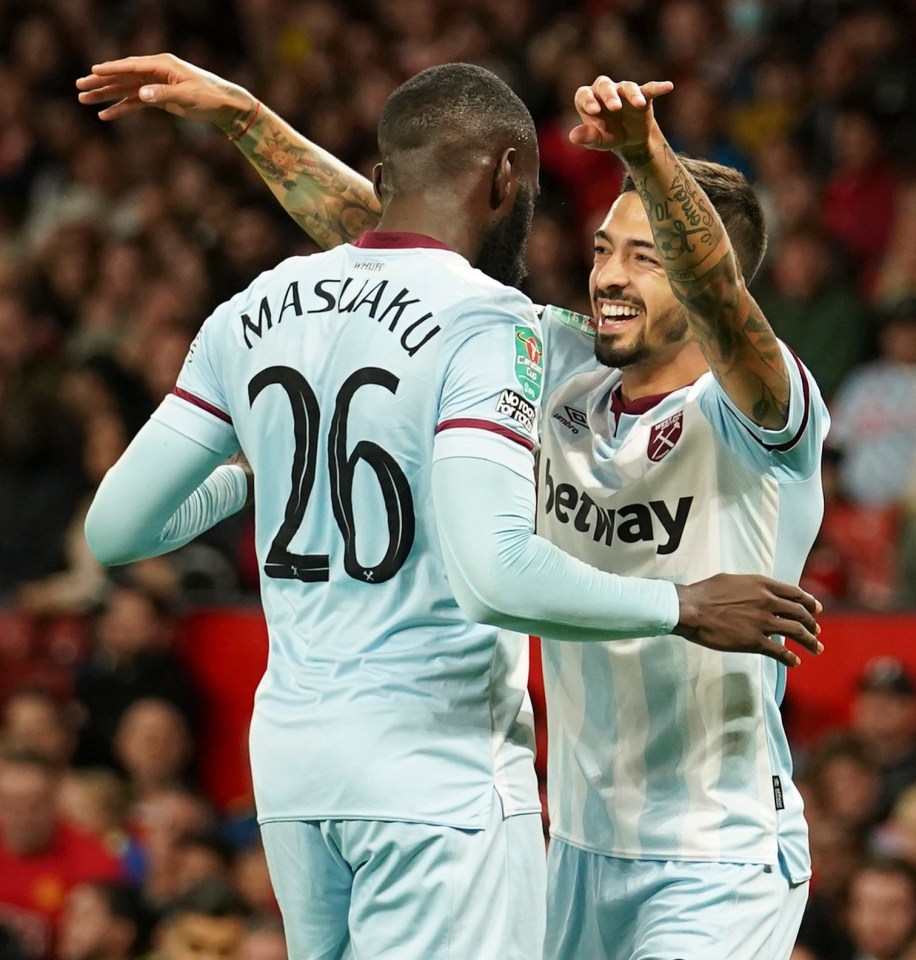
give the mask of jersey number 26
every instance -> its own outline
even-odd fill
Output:
[[[344,568],[349,577],[365,583],[382,583],[394,576],[406,561],[413,544],[415,533],[415,516],[413,502],[407,478],[392,456],[375,442],[360,440],[348,456],[347,449],[347,420],[351,402],[361,387],[374,383],[395,394],[400,381],[391,372],[380,368],[367,367],[358,370],[348,377],[338,392],[327,440],[331,499],[334,517],[344,541]],[[264,567],[268,577],[313,582],[329,581],[329,556],[320,554],[300,555],[289,552],[289,544],[303,521],[315,480],[319,433],[320,409],[315,392],[300,372],[285,366],[271,366],[254,376],[247,387],[251,405],[265,387],[276,384],[285,391],[292,409],[295,445],[291,475],[291,490],[285,509],[284,519],[271,544]],[[375,473],[383,498],[387,515],[388,545],[382,560],[373,566],[363,566],[356,554],[356,534],[353,509],[353,476],[358,461],[364,461]]]

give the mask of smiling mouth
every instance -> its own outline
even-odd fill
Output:
[[[608,332],[615,329],[621,329],[640,317],[642,312],[639,308],[629,305],[604,303],[600,305],[597,320],[598,332]]]

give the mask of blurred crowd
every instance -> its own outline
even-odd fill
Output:
[[[192,338],[207,313],[283,257],[314,250],[221,133],[150,110],[108,125],[76,102],[74,80],[105,58],[167,50],[245,85],[308,136],[367,174],[375,160],[375,121],[388,92],[419,69],[444,61],[476,61],[503,76],[530,106],[539,127],[543,193],[528,250],[530,297],[587,312],[591,234],[616,195],[621,173],[613,158],[570,146],[572,92],[601,73],[637,80],[672,79],[677,89],[657,105],[660,121],[676,149],[741,168],[758,190],[769,221],[770,249],[752,290],[778,332],[812,369],[831,405],[833,424],[825,465],[826,518],[805,581],[826,602],[884,608],[916,600],[916,3],[842,0],[182,0],[0,0],[0,605],[41,625],[74,618],[81,626],[52,685],[4,683],[0,793],[0,957],[118,960],[156,950],[163,960],[179,960],[188,922],[194,936],[229,937],[232,957],[282,958],[276,911],[250,812],[220,820],[194,782],[197,697],[170,642],[171,607],[250,596],[257,583],[250,516],[243,514],[175,554],[106,574],[88,553],[80,529],[93,489],[173,383]],[[809,749],[803,767],[815,848],[816,893],[797,958],[903,957],[916,932],[916,686],[901,665],[885,661],[863,678],[849,730]]]

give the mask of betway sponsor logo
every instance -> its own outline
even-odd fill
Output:
[[[543,493],[545,514],[554,515],[561,524],[572,523],[577,531],[590,535],[595,542],[611,546],[616,538],[622,543],[657,542],[656,553],[663,556],[674,553],[680,545],[693,500],[692,496],[680,497],[672,509],[662,500],[630,504],[611,509],[602,509],[585,493],[566,483],[555,483],[551,473],[551,461],[547,459],[545,486]]]

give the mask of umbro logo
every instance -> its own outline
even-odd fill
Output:
[[[570,406],[566,405],[565,408],[566,413],[569,419],[575,424],[583,427],[587,425],[587,419],[584,412]]]
[[[557,411],[553,413],[553,418],[559,422],[573,434],[577,434],[583,429],[587,428],[587,419],[586,414],[582,411],[565,404],[563,412]]]

